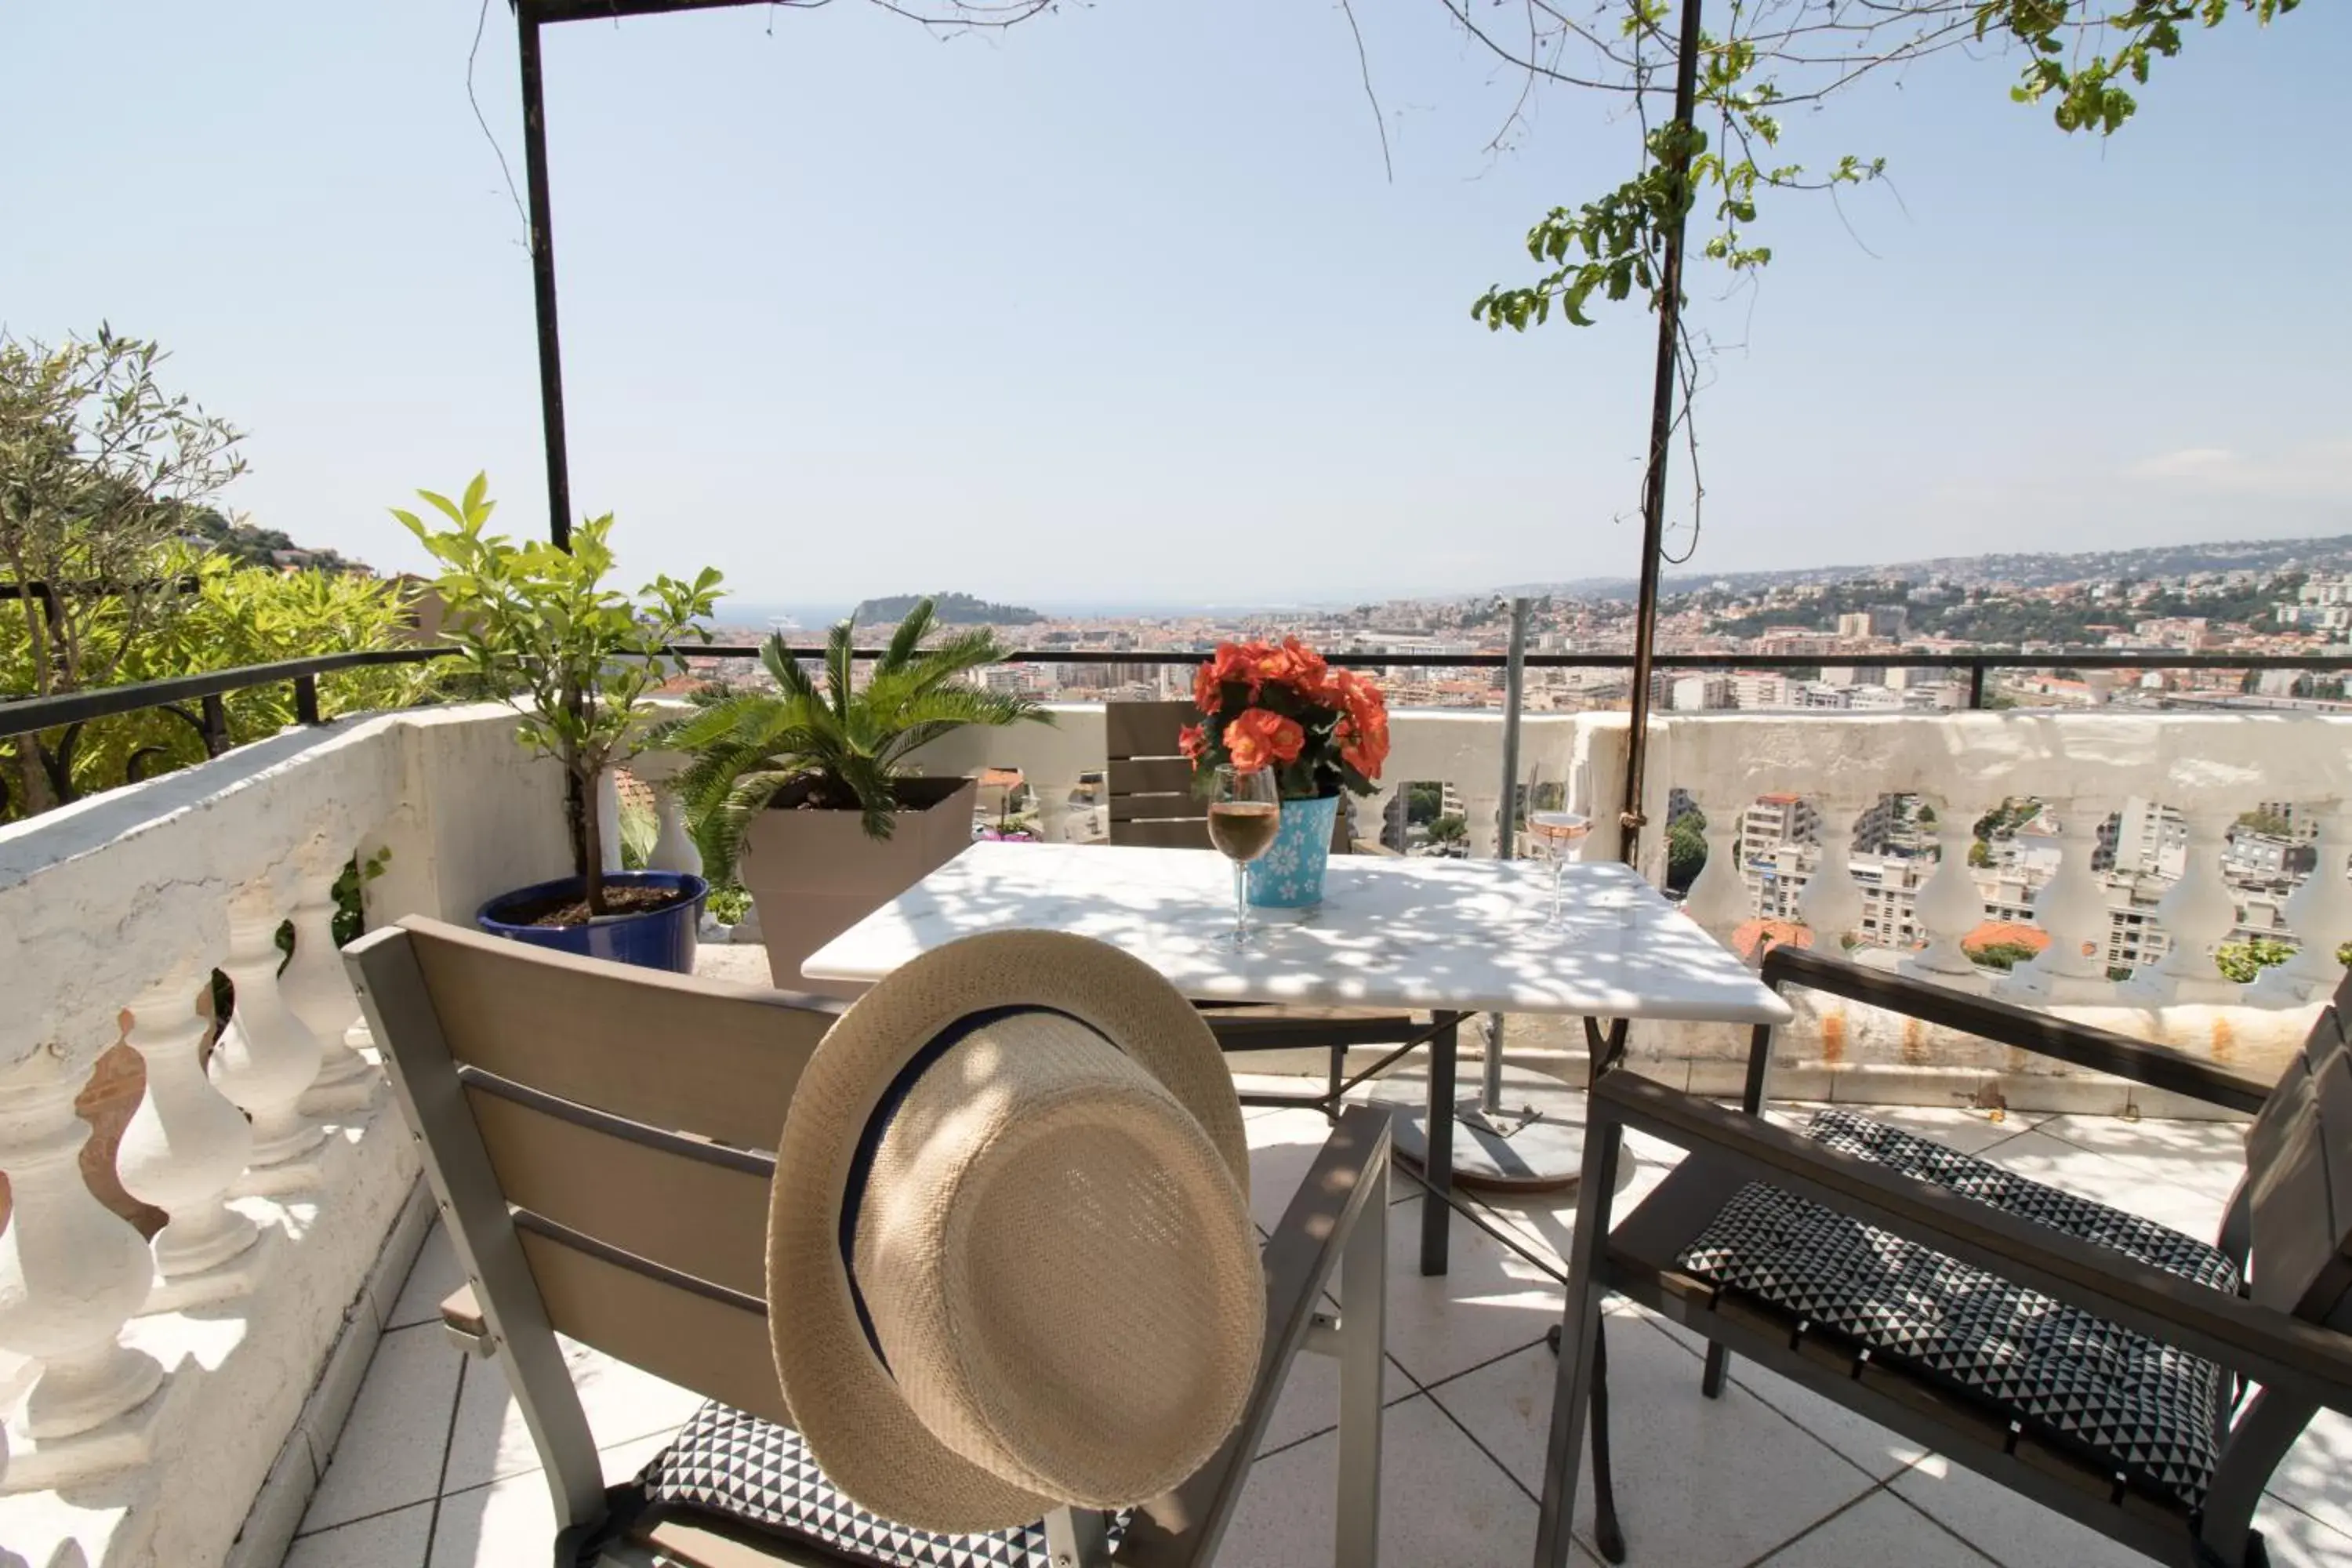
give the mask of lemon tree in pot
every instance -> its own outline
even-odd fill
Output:
[[[971,841],[976,786],[970,777],[922,777],[910,760],[919,748],[964,726],[1052,721],[1034,699],[983,689],[968,678],[1008,651],[984,628],[950,632],[934,640],[934,602],[926,598],[903,619],[861,687],[854,681],[853,627],[846,620],[831,628],[818,679],[803,668],[779,635],[770,637],[761,655],[775,690],[698,696],[698,710],[663,727],[657,742],[691,758],[675,782],[710,877],[736,875],[753,898],[775,984],[841,991],[801,976],[800,964],[817,948],[950,858]]]
[[[431,525],[412,511],[394,511],[445,569],[433,584],[447,609],[443,635],[488,689],[520,713],[517,738],[528,750],[557,760],[568,781],[564,798],[575,864],[573,876],[510,891],[485,903],[477,919],[485,931],[535,944],[684,973],[693,968],[695,931],[709,885],[697,876],[656,871],[606,873],[594,800],[600,776],[632,755],[649,697],[686,663],[669,646],[709,635],[698,624],[715,606],[721,575],[707,567],[691,583],[661,575],[632,595],[605,584],[614,563],[611,513],[575,527],[568,552],[545,541],[521,543],[485,531],[493,510],[485,476],[478,475],[458,500],[417,492],[448,526]]]

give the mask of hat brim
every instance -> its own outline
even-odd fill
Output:
[[[1001,1479],[944,1446],[915,1415],[865,1335],[839,1247],[840,1208],[862,1132],[885,1091],[914,1054],[959,1018],[985,1009],[1028,1005],[1065,1012],[1090,1025],[1160,1082],[1199,1122],[1246,1199],[1248,1152],[1234,1086],[1209,1026],[1165,979],[1139,960],[1097,941],[1052,931],[1005,931],[966,938],[920,955],[876,984],[835,1024],[815,1050],[792,1098],[772,1189],[766,1260],[771,1335],[776,1366],[794,1425],[834,1484],[868,1510],[889,1521],[942,1533],[971,1533],[1018,1527],[1061,1503]]]

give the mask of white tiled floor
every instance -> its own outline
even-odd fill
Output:
[[[1807,1568],[1899,1562],[1910,1568],[2101,1568],[2141,1560],[1757,1367],[1738,1367],[1725,1400],[1700,1398],[1697,1342],[1683,1331],[1620,1302],[1610,1338],[1618,1487],[1633,1564],[1670,1568]],[[1416,1271],[1419,1191],[1402,1182],[1393,1190],[1382,1559],[1402,1568],[1520,1568],[1530,1560],[1554,1363],[1542,1336],[1559,1310],[1560,1291],[1538,1265],[1457,1219],[1449,1275],[1427,1279]],[[435,1235],[403,1296],[285,1568],[503,1568],[548,1561],[553,1516],[536,1457],[496,1364],[467,1358],[442,1335],[432,1309],[459,1279],[446,1241]],[[1889,1109],[1886,1118],[2058,1185],[2200,1234],[2211,1235],[2237,1169],[2237,1131],[2221,1125]],[[1221,1561],[1231,1568],[1296,1567],[1329,1560],[1336,1389],[1328,1363],[1310,1355],[1293,1373]],[[2325,1415],[2282,1468],[2261,1521],[2279,1568],[2352,1568],[2352,1420]],[[698,1402],[686,1393],[574,1346],[569,1355],[611,1480],[636,1471]],[[1326,1130],[1316,1113],[1277,1110],[1251,1112],[1255,1207],[1263,1225],[1276,1221]],[[1542,1260],[1556,1261],[1571,1234],[1574,1208],[1531,1204],[1492,1215]],[[1654,1187],[1674,1155],[1667,1147],[1638,1139],[1624,1203]],[[1590,1549],[1590,1487],[1584,1488],[1577,1534]]]

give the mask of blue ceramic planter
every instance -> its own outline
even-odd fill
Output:
[[[685,888],[688,897],[657,911],[613,915],[581,926],[560,928],[511,924],[499,919],[500,913],[578,889],[577,878],[562,879],[508,892],[482,905],[476,921],[484,931],[514,941],[604,960],[682,973],[694,971],[698,931],[709,887],[702,878],[677,872],[645,871],[610,874],[606,886]]]
[[[1297,910],[1320,904],[1339,798],[1336,796],[1307,800],[1284,799],[1280,804],[1279,829],[1271,850],[1246,866],[1246,901],[1254,907]]]

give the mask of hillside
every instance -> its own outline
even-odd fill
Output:
[[[1776,586],[1864,581],[1923,583],[1938,579],[1963,586],[2012,585],[2029,587],[2088,579],[2153,579],[2205,572],[2352,569],[2352,534],[2335,537],[2212,542],[2073,552],[1996,553],[1974,556],[1943,557],[1878,565],[1831,565],[1739,573],[1673,574],[1662,580],[1662,592],[1668,596],[1719,588],[1742,595]],[[1550,594],[1582,600],[1631,599],[1637,589],[1633,578],[1583,578],[1573,582],[1512,585],[1496,591],[1507,595]]]
[[[850,619],[859,626],[899,621],[926,596],[934,599],[936,619],[942,625],[1030,626],[1047,618],[1030,607],[991,602],[961,593],[940,593],[932,595],[901,595],[865,600],[853,610]]]
[[[370,571],[363,563],[352,561],[330,549],[302,547],[281,531],[230,522],[208,508],[195,511],[189,519],[188,537],[242,564],[268,567],[298,565],[326,572]]]

